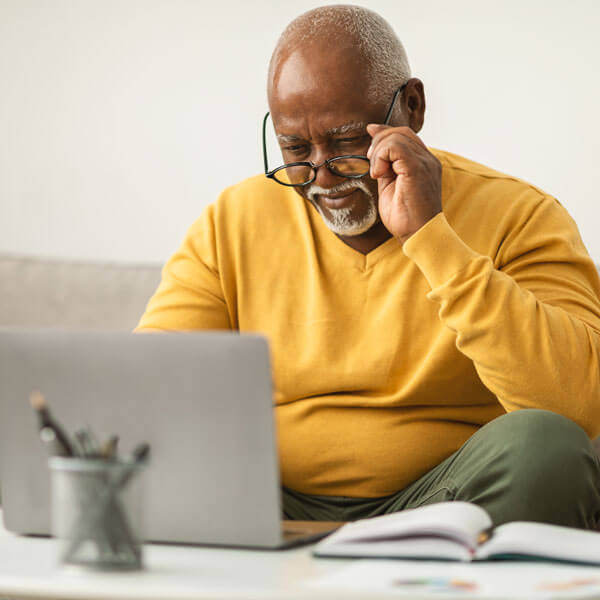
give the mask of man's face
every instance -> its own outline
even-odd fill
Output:
[[[331,158],[351,154],[365,156],[372,140],[366,130],[367,123],[383,121],[387,105],[369,105],[365,91],[366,77],[365,66],[360,63],[353,49],[321,49],[316,50],[304,49],[295,51],[281,61],[274,74],[269,96],[272,119],[282,152],[283,163],[309,161],[318,165]],[[341,236],[358,236],[369,230],[379,219],[377,207],[377,183],[367,175],[359,179],[351,179],[331,173],[324,165],[318,169],[316,180],[310,185],[294,188],[304,198],[313,204],[331,230]]]

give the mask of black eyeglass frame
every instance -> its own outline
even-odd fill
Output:
[[[263,118],[262,135],[263,153],[265,176],[272,179],[282,185],[293,187],[303,187],[314,182],[317,175],[317,169],[324,166],[336,175],[352,179],[357,179],[363,177],[369,172],[358,175],[347,175],[335,172],[331,168],[331,163],[343,159],[362,159],[369,163],[369,159],[365,156],[359,155],[342,155],[328,159],[319,165],[316,165],[309,161],[303,161],[288,163],[269,171],[266,144],[266,125],[270,112],[267,112]],[[287,183],[280,181],[275,178],[275,174],[284,169],[300,166],[309,166],[313,171],[313,177],[309,181],[299,184]],[[388,125],[391,118],[396,101],[398,97],[406,87],[408,82],[404,82],[395,92],[382,125]]]

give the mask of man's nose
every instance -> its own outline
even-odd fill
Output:
[[[326,160],[334,158],[334,154],[323,152],[315,152],[311,159],[313,164],[317,166],[315,184],[324,188],[330,188],[340,183],[344,178],[331,172],[325,163]]]

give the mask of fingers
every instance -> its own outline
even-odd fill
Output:
[[[369,152],[372,152],[375,145],[376,145],[388,136],[396,134],[402,136],[405,142],[411,143],[418,147],[428,151],[427,147],[411,128],[407,127],[394,127],[385,125],[373,124],[369,124],[367,127],[367,131],[373,138],[367,156],[370,156]]]
[[[425,159],[430,156],[430,152],[417,135],[409,127],[396,127],[374,124],[369,124],[366,129],[373,138],[367,154],[371,163],[370,174],[372,178],[392,177],[409,171],[416,158]]]
[[[373,138],[371,145],[371,147],[376,143],[387,136],[396,133],[403,136],[408,140],[414,142],[419,146],[426,150],[428,149],[423,142],[411,128],[406,126],[395,127],[387,125],[377,124],[367,124],[367,131]]]
[[[392,128],[391,127],[391,126],[380,124],[368,124],[366,129],[369,134],[373,138],[380,132],[384,130]]]

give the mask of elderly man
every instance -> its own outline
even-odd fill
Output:
[[[283,33],[271,58],[268,81],[269,107],[283,157],[281,166],[226,189],[189,230],[181,247],[165,266],[162,281],[137,330],[229,329],[264,333],[271,342],[285,516],[296,519],[352,520],[444,500],[465,500],[483,505],[497,523],[523,519],[594,528],[600,515],[599,466],[588,437],[600,433],[600,281],[571,218],[555,199],[526,183],[450,153],[428,148],[418,136],[425,117],[424,83],[411,77],[404,49],[388,23],[373,12],[354,6],[329,6],[300,15]]]

